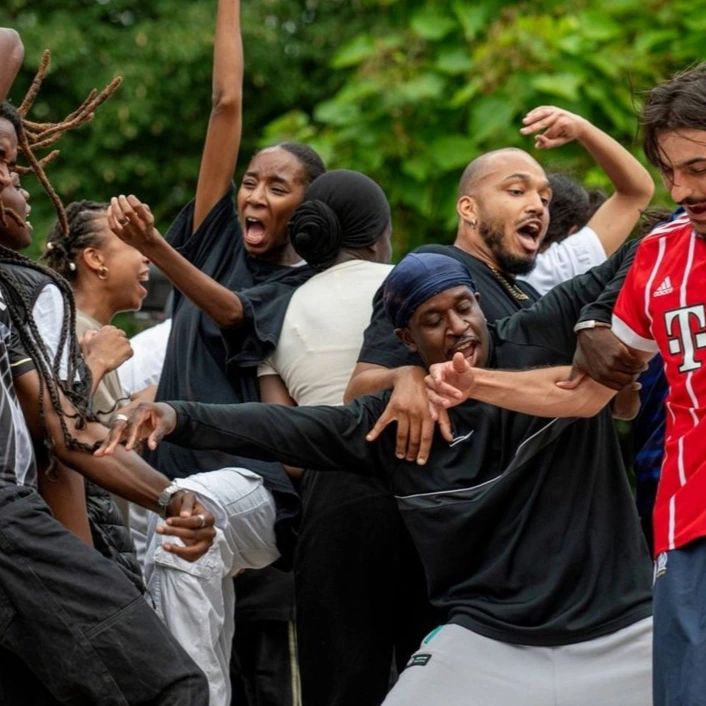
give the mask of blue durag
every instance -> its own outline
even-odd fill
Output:
[[[388,276],[384,283],[383,301],[386,313],[396,328],[405,327],[418,306],[437,294],[448,289],[463,285],[477,292],[475,283],[469,272],[461,262],[449,256],[433,253],[413,253],[404,257]]]

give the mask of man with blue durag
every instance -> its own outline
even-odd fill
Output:
[[[349,405],[288,408],[258,404],[219,406],[180,402],[142,406],[123,433],[113,430],[111,446],[124,438],[129,446],[144,438],[151,447],[168,435],[169,442],[197,448],[214,448],[322,471],[342,469],[384,478],[395,497],[424,566],[430,599],[444,613],[444,621],[424,640],[384,702],[385,706],[595,706],[643,706],[651,700],[651,568],[608,408],[586,419],[554,419],[529,416],[469,399],[449,411],[450,426],[438,432],[425,468],[394,456],[395,431],[387,428],[373,444],[365,436],[385,407],[390,393],[361,397]],[[436,253],[409,254],[393,270],[384,284],[384,304],[401,340],[430,366],[447,362],[480,369],[570,365],[575,345],[573,327],[581,308],[626,274],[634,250],[627,246],[599,267],[554,289],[534,306],[489,326],[480,310],[475,282],[461,262]],[[482,371],[487,376],[545,374],[544,370],[521,373]],[[550,406],[555,388],[553,383],[544,389]]]

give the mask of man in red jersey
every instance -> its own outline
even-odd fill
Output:
[[[645,357],[658,352],[663,356],[669,388],[667,403],[667,430],[662,471],[653,517],[656,562],[654,596],[654,667],[655,705],[706,705],[706,597],[701,589],[706,579],[706,64],[701,64],[652,89],[643,110],[646,155],[659,169],[674,201],[685,210],[674,220],[656,228],[641,243],[614,310],[612,329],[616,336],[631,349]]]
[[[612,331],[592,319],[574,329],[592,337],[594,355],[588,355],[579,336],[579,347],[585,349],[573,363],[613,389],[599,385],[589,378],[562,386],[576,388],[562,396],[555,384],[564,374],[558,369],[547,368],[526,373],[503,373],[509,378],[487,379],[487,374],[459,361],[434,368],[428,382],[432,402],[447,407],[469,397],[530,414],[556,416],[583,416],[597,412],[620,387],[630,383],[647,359],[660,352],[669,386],[667,405],[667,431],[661,478],[654,512],[655,572],[654,601],[654,706],[706,706],[706,593],[700,588],[706,584],[706,64],[702,64],[651,90],[644,107],[645,153],[660,170],[675,202],[681,207],[672,220],[656,227],[640,244],[613,311]],[[590,357],[604,360],[601,373],[583,363]]]

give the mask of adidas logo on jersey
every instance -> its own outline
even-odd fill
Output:
[[[653,293],[654,297],[662,296],[672,293],[673,289],[671,282],[671,279],[668,275],[659,286]]]

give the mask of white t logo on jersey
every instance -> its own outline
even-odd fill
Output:
[[[674,355],[683,354],[683,361],[679,368],[679,372],[687,372],[701,368],[702,362],[695,360],[695,349],[706,348],[706,310],[703,304],[699,304],[670,311],[665,313],[666,334],[670,337],[668,341],[669,352]],[[690,326],[690,320],[694,316],[701,331],[692,332]]]

